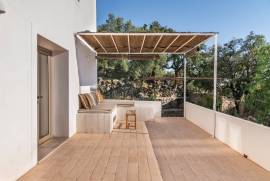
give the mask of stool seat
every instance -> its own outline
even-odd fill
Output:
[[[129,115],[136,115],[136,110],[127,110],[126,114]]]
[[[136,110],[127,110],[126,115],[126,129],[130,129],[129,128],[132,123],[134,123],[135,130],[136,128]],[[130,117],[134,117],[134,120],[131,120]]]

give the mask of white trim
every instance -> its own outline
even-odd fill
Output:
[[[217,87],[217,43],[218,39],[216,38],[218,38],[216,34],[215,36],[214,51],[214,78],[213,76],[214,80],[214,84],[213,97],[214,95],[213,100],[213,110],[216,111],[216,103]]]
[[[218,54],[217,50],[218,46],[217,48],[218,40],[218,35],[215,35],[214,38],[214,83],[213,98],[213,109],[216,113],[216,109],[217,95],[217,55],[218,57],[217,52]],[[216,114],[215,112],[214,128],[214,132],[213,136],[215,137],[216,133]]]
[[[174,51],[174,53],[178,52],[178,51],[190,42],[195,38],[198,36],[195,35],[193,36],[181,46]],[[184,52],[183,54],[185,54]]]
[[[113,37],[113,35],[111,35],[111,38],[116,49],[119,54],[119,52],[118,48]]]
[[[156,44],[154,47],[154,50],[153,48],[152,52],[153,54],[156,48],[160,42],[163,36],[164,35],[161,35]]]
[[[187,50],[188,51],[183,52],[186,54],[199,46],[209,40],[209,38],[207,38],[207,39],[199,43],[192,48]]]
[[[184,59],[184,118],[186,118],[186,79],[187,81],[186,72],[186,63],[187,65],[186,56]]]
[[[80,33],[76,33],[79,35],[106,35],[121,36],[125,35],[126,37],[127,35],[136,36],[149,35],[149,36],[153,35],[158,36],[158,35],[163,36],[161,35],[170,36],[175,36],[179,35],[184,36],[195,36],[199,35],[208,36],[213,36],[217,34],[217,32],[182,32],[176,33],[178,32],[172,33],[113,33],[97,32],[82,33],[84,32]]]
[[[128,33],[128,51],[130,54],[130,37]]]
[[[120,53],[116,52],[106,52],[108,53],[104,52],[99,52],[98,55],[105,55],[103,54],[108,55],[119,55],[123,54],[124,55],[128,54],[133,55],[145,55],[145,54],[149,55],[153,54],[152,55],[156,54],[161,55],[168,54],[172,53],[170,54],[181,54],[181,55],[185,53],[177,52],[179,53],[169,52],[140,52],[142,53],[138,52],[118,52]]]
[[[163,52],[166,52],[171,46],[180,36],[181,35],[177,35],[175,39],[167,46]]]
[[[102,48],[105,52],[106,53],[108,52],[106,50],[101,43],[95,35],[93,36],[94,38]]]
[[[143,41],[141,46],[140,53],[141,53],[143,48],[146,37],[146,35],[144,35]]]

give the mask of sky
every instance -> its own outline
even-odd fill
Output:
[[[113,13],[114,15],[122,17],[127,20],[131,20],[135,25],[140,26],[144,24],[149,24],[155,20],[159,21],[161,25],[170,27],[179,32],[184,32],[188,31],[197,32],[219,32],[219,40],[221,43],[225,43],[233,38],[244,38],[250,31],[254,31],[257,34],[262,34],[266,36],[268,43],[270,40],[270,0],[97,0],[97,24],[99,25],[104,23],[109,13]]]

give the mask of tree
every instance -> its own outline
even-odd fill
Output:
[[[109,14],[107,20],[106,19],[106,23],[103,24],[98,26],[98,31],[101,32],[129,32],[136,31],[136,27],[134,26],[130,20],[126,21],[121,17],[117,17],[112,14]]]
[[[226,96],[231,97],[235,100],[235,114],[242,115],[244,110],[240,108],[245,96],[249,94],[249,89],[252,78],[256,75],[256,67],[258,60],[256,57],[257,55],[256,53],[261,46],[265,45],[265,40],[264,36],[260,35],[255,35],[252,31],[246,38],[245,40],[241,39],[234,39],[225,44],[221,49],[219,53],[219,65],[218,69],[219,77],[223,79],[221,82],[222,86],[220,90],[219,90],[222,95],[227,94]]]
[[[191,78],[187,80],[187,83],[193,82],[191,84],[202,92],[206,92],[211,93],[213,90],[213,54],[214,48],[212,47],[209,48],[204,45],[200,46],[200,51],[196,52],[190,57],[188,58],[187,65],[187,76]]]
[[[254,115],[258,122],[268,126],[270,126],[270,72],[270,45],[266,45],[259,49],[258,53],[257,51],[257,55],[258,63],[256,69],[256,74],[252,81],[249,91],[250,94],[247,96],[245,101],[249,116],[250,115]]]
[[[166,69],[172,70],[171,69],[174,71],[175,82],[175,86],[180,82],[176,80],[178,79],[177,78],[184,75],[181,75],[181,71],[183,70],[184,64],[184,58],[186,58],[182,55],[170,55],[167,57],[166,66],[165,64]]]
[[[245,38],[233,39],[227,43],[218,47],[218,96],[222,96],[233,101],[236,107],[229,108],[231,114],[242,117],[247,118],[253,115],[255,121],[268,125],[270,125],[270,117],[269,113],[270,107],[270,51],[269,44],[266,44],[265,37],[252,32]],[[117,79],[115,84],[109,81],[112,87],[116,87],[121,92],[125,86],[125,92],[130,92],[130,86],[132,86],[136,94],[143,97],[152,96],[160,93],[167,96],[172,94],[172,88],[180,90],[176,85],[180,85],[177,81],[173,82],[167,81],[162,82],[148,79],[152,77],[168,76],[181,77],[184,64],[184,56],[176,55],[164,55],[159,60],[147,61],[143,61],[120,60],[116,61],[108,60],[98,60],[98,76],[106,79]],[[203,105],[211,108],[212,101],[213,81],[213,61],[214,47],[210,47],[205,45],[200,45],[200,51],[194,53],[187,61],[187,76],[196,78],[187,80],[189,90],[197,95]],[[136,26],[129,20],[109,14],[106,22],[98,27],[98,31],[103,32],[175,32],[170,27],[163,26],[157,21],[140,26]],[[165,87],[167,91],[161,91]],[[139,94],[143,91],[143,95]]]
[[[99,76],[103,76],[103,78],[115,78],[120,76],[120,75],[124,75],[132,80],[151,76],[152,77],[158,76],[163,74],[164,72],[163,68],[166,62],[166,57],[162,56],[159,60],[145,61],[127,61],[126,59],[124,64],[123,61],[118,61],[98,60],[98,70]],[[173,32],[172,28],[168,28],[165,26],[161,26],[158,21],[154,21],[148,25],[146,24],[137,27],[133,25],[133,23],[129,20],[125,21],[123,18],[114,16],[113,14],[109,14],[106,23],[98,26],[98,31],[101,32]],[[129,68],[128,77],[126,71],[122,74],[121,71],[126,69]],[[117,73],[114,72],[115,69]]]

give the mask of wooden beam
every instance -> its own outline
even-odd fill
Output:
[[[167,46],[163,52],[166,52],[171,46],[180,36],[179,34],[177,37],[173,39],[171,43]]]
[[[128,33],[128,51],[130,54],[130,37]]]
[[[183,54],[187,54],[189,52],[193,50],[199,46],[204,43],[209,39],[207,37],[207,39],[203,41],[198,43],[198,44],[184,52]]]
[[[166,53],[162,52],[140,52],[142,53],[138,52],[118,52],[120,53],[116,52],[106,52],[108,53],[104,52],[98,52],[98,55],[110,54],[113,55],[125,54],[136,55],[145,55],[154,54],[158,55],[167,54],[184,54],[180,52],[177,53],[171,52],[164,52]]]
[[[153,51],[152,51],[153,53],[160,42],[163,36],[162,34],[154,47]]]
[[[85,42],[87,41],[79,35],[76,35],[77,38],[86,46],[92,51],[96,53],[94,54],[97,54],[96,50],[91,46],[90,47],[89,43]]]
[[[113,35],[111,35],[111,38],[116,49],[119,54],[119,51],[115,41],[113,37]]]
[[[95,35],[93,36],[94,38],[102,48],[105,52],[106,53],[108,52],[106,50],[101,43]]]
[[[193,36],[186,42],[181,46],[174,51],[174,53],[178,52],[178,51],[190,42],[195,38],[198,36],[195,35]]]
[[[141,53],[143,48],[146,37],[146,35],[144,35],[143,41],[141,46],[140,53]]]
[[[82,33],[84,32],[80,33],[78,33],[76,34],[83,35],[102,35],[106,36],[110,35],[117,36],[125,36],[129,35],[134,36],[140,36],[144,35],[155,36],[160,36],[162,35],[167,36],[171,36],[175,35],[175,36],[179,35],[184,36],[196,36],[194,35],[201,36],[199,35],[206,36],[213,36],[217,34],[217,32],[180,32],[164,33],[113,33],[97,32]]]

